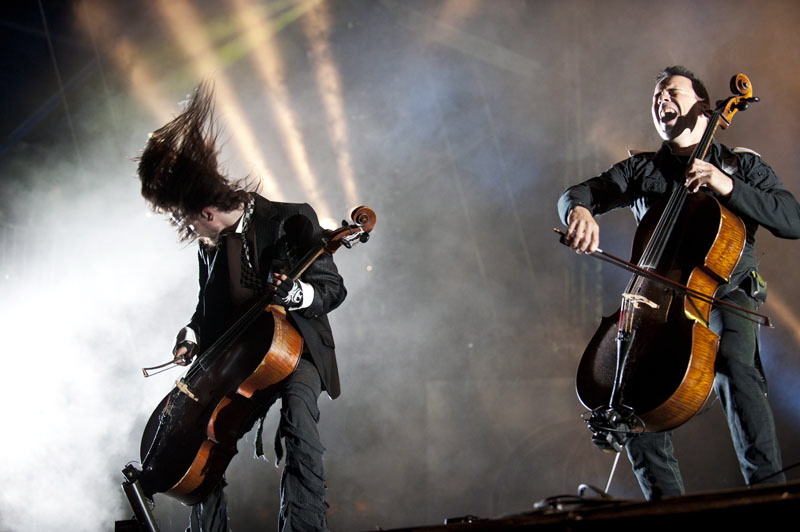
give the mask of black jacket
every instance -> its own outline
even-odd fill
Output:
[[[255,209],[248,237],[258,251],[258,265],[263,279],[271,279],[271,272],[287,270],[297,262],[307,249],[319,243],[322,232],[315,211],[307,204],[297,204],[273,202],[256,195]],[[341,393],[334,341],[327,313],[339,306],[346,297],[346,289],[330,254],[324,253],[301,275],[301,280],[314,286],[314,300],[308,308],[287,313],[289,320],[299,332],[321,376],[324,388],[333,399]],[[230,297],[225,237],[217,247],[209,248],[201,245],[199,252],[199,279],[200,287],[197,307],[189,326],[197,333],[199,352],[212,344],[227,328],[235,311]]]

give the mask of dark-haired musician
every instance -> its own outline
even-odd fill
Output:
[[[654,125],[664,142],[657,152],[637,154],[616,164],[598,176],[566,189],[558,202],[559,215],[567,227],[567,242],[579,253],[595,252],[599,245],[599,226],[594,217],[616,208],[631,207],[638,224],[649,207],[671,192],[671,185],[686,187],[690,193],[708,192],[743,220],[746,227],[746,246],[729,284],[721,286],[715,296],[746,309],[757,310],[762,291],[754,248],[756,228],[761,225],[778,237],[800,239],[800,206],[792,194],[784,188],[770,167],[755,153],[749,150],[728,148],[714,140],[704,161],[695,159],[687,166],[688,160],[709,124],[709,98],[704,84],[691,72],[682,66],[665,68],[657,77],[651,108]],[[766,397],[766,383],[759,360],[758,345],[758,325],[739,315],[714,309],[711,314],[711,329],[721,335],[715,369],[714,388],[727,418],[742,474],[747,485],[785,481],[772,412]],[[670,432],[646,432],[627,441],[627,452],[644,495],[649,499],[684,493],[684,486],[673,450]]]
[[[327,530],[323,449],[317,427],[320,413],[316,402],[323,389],[334,399],[340,392],[333,337],[326,314],[343,302],[347,292],[331,256],[325,252],[293,284],[284,274],[322,234],[316,215],[310,205],[273,202],[249,190],[245,180],[233,182],[219,171],[212,107],[212,92],[206,84],[200,84],[183,113],[151,135],[139,159],[138,172],[143,197],[155,211],[169,214],[183,241],[199,240],[199,300],[190,322],[178,335],[173,353],[178,362],[185,365],[223,334],[235,308],[274,288],[276,301],[287,309],[288,320],[304,339],[303,351],[296,370],[280,384],[275,396],[264,402],[264,413],[280,397],[282,410],[274,445],[280,463],[284,445],[286,458],[281,479],[280,531]],[[228,530],[224,479],[206,500],[192,507],[190,530],[207,532]]]

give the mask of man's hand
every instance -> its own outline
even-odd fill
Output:
[[[303,289],[299,280],[292,281],[287,275],[280,273],[273,273],[273,278],[272,283],[275,288],[274,300],[288,309],[299,307],[303,304]]]
[[[176,345],[173,351],[174,361],[176,365],[186,366],[190,364],[192,359],[196,352],[197,344],[188,340],[184,340]]]
[[[569,212],[566,241],[572,249],[579,253],[594,253],[599,247],[599,226],[589,210],[584,207],[576,206]]]
[[[695,158],[686,173],[685,187],[687,188],[689,193],[696,193],[702,188],[707,188],[725,197],[729,196],[733,189],[734,184],[732,179],[712,164]]]

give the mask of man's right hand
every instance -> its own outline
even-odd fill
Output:
[[[589,210],[581,206],[576,206],[569,212],[566,241],[572,249],[579,253],[594,253],[599,247],[599,226]]]
[[[183,341],[176,346],[173,352],[174,360],[175,364],[183,366],[189,365],[196,351],[196,343],[189,341]]]

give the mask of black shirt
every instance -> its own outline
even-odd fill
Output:
[[[785,189],[771,167],[755,152],[741,148],[731,149],[714,140],[705,158],[734,180],[733,192],[726,198],[712,193],[721,203],[741,218],[746,227],[746,246],[730,282],[736,287],[749,272],[758,269],[755,254],[755,234],[759,224],[778,237],[795,239],[800,238],[800,206],[792,193]],[[649,208],[669,193],[673,186],[683,186],[687,159],[673,154],[670,145],[665,142],[657,152],[638,153],[618,163],[599,175],[567,189],[559,199],[558,207],[561,220],[566,224],[569,213],[574,206],[584,206],[596,216],[617,208],[630,207],[638,224]]]

